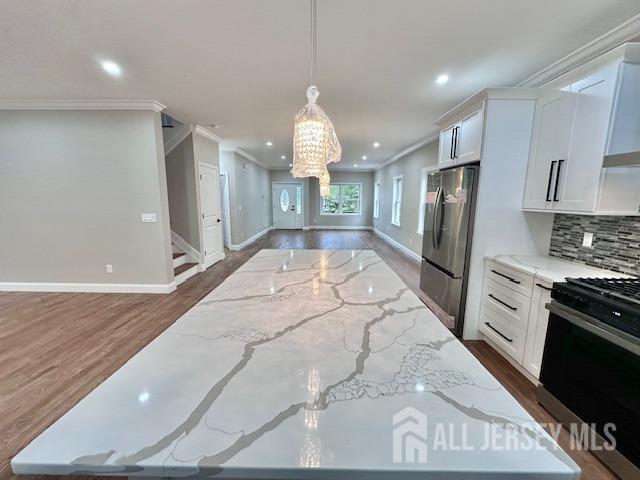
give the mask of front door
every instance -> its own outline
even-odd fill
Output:
[[[274,183],[272,192],[273,194],[273,217],[275,229],[302,229],[302,214],[303,210],[302,197],[302,184],[296,183]]]
[[[224,258],[219,189],[219,176],[217,168],[204,164],[200,164],[200,188],[202,203],[203,238],[204,252],[204,266],[206,268]]]

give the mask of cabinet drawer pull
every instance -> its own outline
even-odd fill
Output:
[[[486,327],[487,326],[493,331],[499,335],[504,339],[509,342],[513,342],[513,339],[511,339],[507,337],[495,328],[488,322],[485,322]]]
[[[539,283],[536,283],[536,287],[537,286],[547,291],[552,291],[552,288],[547,287]]]
[[[516,284],[520,284],[521,282],[517,280],[513,279],[513,278],[499,272],[494,269],[492,269],[491,272],[503,277]]]
[[[517,307],[514,307],[499,299],[492,294],[488,294],[489,298],[490,297],[501,304],[505,306],[513,311],[517,311]]]

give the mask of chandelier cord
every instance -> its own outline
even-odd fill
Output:
[[[311,79],[311,85],[314,86],[316,85],[316,66],[317,44],[317,0],[310,0],[311,5],[311,69],[310,73]]]

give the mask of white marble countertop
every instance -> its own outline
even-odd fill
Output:
[[[628,278],[629,276],[621,273],[589,266],[576,262],[568,261],[557,257],[547,256],[515,255],[498,255],[484,257],[505,266],[534,276],[541,280],[549,283],[558,282],[563,282],[567,278],[578,278],[582,277],[601,278]]]
[[[272,479],[518,479],[578,479],[580,470],[523,408],[457,339],[450,333],[373,251],[262,250],[13,458],[12,467],[16,474],[103,475]]]

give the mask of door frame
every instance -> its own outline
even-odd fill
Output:
[[[231,244],[231,207],[230,203],[229,180],[229,173],[226,171],[221,171],[219,175],[224,178],[225,191],[224,196],[226,198],[227,204],[229,207],[229,211],[226,219],[223,218],[224,227],[223,234],[223,243],[225,247],[230,248]],[[221,201],[221,212],[225,211],[224,210],[223,205],[224,205],[222,193],[220,191]],[[224,235],[225,229],[229,234],[229,242]]]
[[[301,187],[301,210],[302,220],[300,228],[294,228],[291,230],[302,230],[304,226],[304,214],[306,206],[304,202],[304,197],[305,193],[304,188],[304,182],[288,181],[273,181],[272,184],[272,220],[273,228],[276,229],[275,220],[276,199],[274,194],[276,185],[293,185]]]
[[[200,187],[201,183],[201,168],[208,168],[216,171],[216,177],[219,178],[220,170],[219,166],[208,164],[209,163],[198,162],[197,165],[197,176],[196,174],[198,193],[198,214],[200,238],[200,260],[199,271],[204,271],[212,265],[225,258],[224,245],[224,235],[222,235],[222,240],[221,244],[222,246],[220,258],[219,258],[209,265],[206,262],[203,217],[203,200],[202,191]],[[220,195],[219,182],[218,180],[218,195],[219,207],[221,211],[222,205]]]

